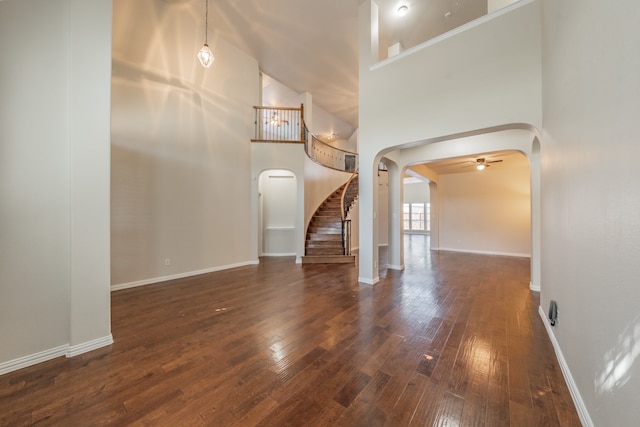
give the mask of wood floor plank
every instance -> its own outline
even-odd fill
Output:
[[[464,404],[464,399],[450,392],[446,392],[438,406],[439,410],[437,415],[433,424],[434,427],[440,427],[461,425],[461,417]]]
[[[372,376],[381,368],[392,353],[400,344],[404,339],[404,337],[394,334],[389,336],[385,342],[369,357],[361,369],[361,371],[371,376]]]
[[[352,426],[358,425],[367,426],[381,426],[385,424],[387,415],[374,404],[389,382],[390,376],[382,371],[377,371],[371,378],[371,379],[354,401],[343,413],[341,417],[337,420],[337,425]]]
[[[408,426],[413,418],[419,402],[422,397],[425,390],[429,383],[429,379],[426,377],[418,373],[413,373],[409,379],[402,393],[391,410],[386,425],[391,426]]]
[[[539,295],[529,290],[529,259],[428,251],[428,236],[405,236],[405,271],[380,270],[381,281],[375,286],[357,284],[358,269],[351,265],[296,265],[293,257],[263,259],[259,265],[243,267],[111,293],[113,345],[69,359],[63,357],[0,376],[0,426],[42,425],[267,426],[393,426],[458,425],[483,427],[534,425],[579,427],[580,423],[552,347],[538,315]],[[381,249],[380,266],[385,266],[386,252]]]

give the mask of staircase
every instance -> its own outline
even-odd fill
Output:
[[[302,263],[354,263],[356,258],[350,252],[350,222],[348,218],[350,210],[358,196],[358,178],[355,174],[352,178],[326,198],[313,215],[307,229],[305,244],[305,255],[302,259]]]
[[[255,134],[251,142],[291,143],[304,144],[304,152],[313,162],[330,169],[353,174],[347,182],[326,198],[311,218],[307,228],[305,244],[305,254],[302,258],[302,263],[355,263],[356,257],[351,252],[351,221],[349,217],[350,210],[358,196],[358,154],[338,148],[326,143],[310,132],[304,121],[304,105],[300,104],[300,108],[282,107],[254,106],[255,116]]]

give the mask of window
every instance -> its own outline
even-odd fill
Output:
[[[430,203],[404,203],[403,208],[403,228],[407,231],[430,231]]]

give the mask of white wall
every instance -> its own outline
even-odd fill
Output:
[[[448,250],[514,256],[531,256],[531,210],[530,177],[527,159],[522,155],[517,155],[509,160],[509,164],[498,164],[481,171],[441,175],[438,187],[440,207],[439,212],[439,242],[441,250]]]
[[[640,116],[640,57],[638,53],[640,3],[632,0],[619,1],[612,4],[595,0],[543,0],[543,106],[544,128],[542,147],[542,276],[541,307],[546,310],[551,299],[558,302],[559,318],[553,332],[594,425],[601,426],[637,426],[640,415],[640,278],[640,193],[637,188],[640,177],[637,121]]]
[[[542,220],[540,225],[542,244],[541,311],[545,311],[551,298],[559,303],[559,320],[550,332],[584,425],[635,425],[640,414],[637,403],[640,390],[640,288],[637,284],[640,268],[636,259],[640,246],[640,195],[633,184],[640,180],[637,162],[640,153],[634,123],[640,112],[640,59],[637,54],[639,3],[627,0],[612,5],[595,0],[542,1],[516,3],[487,17],[480,30],[458,34],[461,45],[437,42],[425,58],[420,51],[412,52],[414,75],[403,68],[405,52],[388,63],[372,67],[365,59],[378,49],[367,40],[371,28],[369,3],[361,7],[361,51],[360,106],[361,169],[374,166],[378,152],[402,146],[404,142],[435,141],[450,134],[515,121],[532,124],[541,130],[542,184],[541,199]],[[362,176],[360,277],[370,278],[372,259],[363,256],[362,245],[374,224],[367,212],[374,212],[376,207],[372,173]],[[489,33],[497,29],[495,17],[514,27],[501,35]],[[405,98],[407,108],[400,117],[387,115],[386,106],[397,109]],[[478,46],[505,47],[504,51],[486,55]],[[481,69],[480,78],[458,79],[466,67],[471,74]],[[471,62],[469,67],[460,66],[457,53]],[[530,74],[516,66],[528,64]],[[406,82],[406,87],[396,88],[397,82]],[[384,79],[374,75],[384,69]],[[536,40],[542,40],[542,46],[535,47]],[[503,83],[490,82],[494,76]],[[511,44],[513,53],[503,43]],[[487,96],[478,96],[487,89]]]
[[[262,73],[262,92],[261,97],[263,106],[280,107],[287,107],[296,108],[300,107],[300,94],[266,74]]]
[[[297,262],[301,262],[301,258],[304,254],[304,240],[305,224],[304,220],[305,186],[305,156],[303,145],[299,144],[286,144],[252,143],[251,148],[253,190],[252,195],[252,204],[256,207],[252,224],[256,224],[252,231],[256,237],[262,234],[263,225],[261,224],[257,207],[259,203],[259,190],[258,186],[260,177],[263,172],[274,169],[284,169],[296,176],[295,181],[296,185],[295,250]],[[256,247],[252,249],[253,259],[257,261],[259,256],[262,252],[262,239],[259,240],[260,250]]]
[[[352,127],[347,123],[333,115],[320,106],[314,103],[313,105],[305,105],[304,108],[309,108],[312,113],[307,116],[307,126],[310,126],[310,131],[316,135],[321,137],[325,137],[334,133],[339,136],[331,145],[344,150],[357,152],[357,148],[350,139],[353,135],[354,131]],[[262,74],[262,105],[276,107],[300,107],[301,101],[301,95],[285,85],[266,74]]]
[[[430,193],[429,182],[419,182],[415,183],[404,183],[404,199],[403,203],[428,203],[430,200]]]
[[[367,1],[360,6],[360,33],[359,132],[361,192],[360,207],[360,279],[365,282],[374,282],[378,272],[375,267],[377,240],[373,213],[377,208],[377,195],[374,190],[375,168],[381,155],[401,147],[414,147],[422,143],[431,143],[455,135],[463,135],[484,129],[501,129],[502,125],[525,124],[532,126],[530,132],[541,124],[540,25],[540,5],[532,0],[515,4],[406,51],[388,60],[377,63],[377,41],[374,36],[377,19],[377,7]],[[438,157],[413,159],[419,161],[434,160]],[[531,132],[528,137],[530,146],[532,139]],[[496,146],[501,144],[494,138]]]
[[[518,0],[488,0],[487,5],[488,13],[492,13],[493,12],[509,5],[516,2]]]
[[[211,33],[208,40],[216,58],[210,69],[202,68],[194,55],[201,46],[204,23],[198,21],[195,26],[193,5],[157,0],[130,1],[118,0],[114,2],[112,146],[112,284],[117,287],[148,283],[192,273],[255,262],[255,235],[252,228],[251,138],[253,134],[253,106],[258,103],[260,92],[259,70],[256,61]]]
[[[65,354],[74,355],[110,343],[109,254],[109,110],[111,51],[111,0],[27,0],[0,2],[0,39],[9,42],[0,44],[0,175],[0,243],[0,373]]]
[[[512,123],[527,123],[538,127],[541,122],[540,65],[540,4],[533,2],[524,2],[518,7],[512,7],[484,17],[406,51],[395,57],[382,62],[371,56],[367,47],[371,45],[371,26],[362,13],[361,43],[360,82],[360,123],[359,134],[361,157],[379,153],[391,147],[448,135]]]

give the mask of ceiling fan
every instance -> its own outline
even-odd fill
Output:
[[[470,166],[474,165],[477,170],[484,170],[485,168],[490,166],[490,164],[503,162],[502,161],[504,160],[489,160],[485,158],[479,158],[474,161],[468,161],[473,164],[472,165],[467,165]]]

